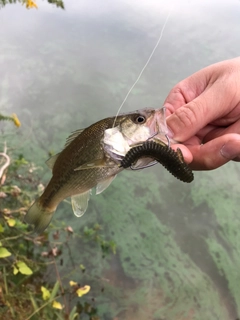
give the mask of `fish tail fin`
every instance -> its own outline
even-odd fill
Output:
[[[41,205],[39,199],[37,199],[30,208],[27,213],[24,220],[29,224],[33,224],[34,226],[34,232],[38,233],[39,234],[43,232],[47,227],[51,221],[53,215],[55,211],[50,211],[45,208],[42,206]]]

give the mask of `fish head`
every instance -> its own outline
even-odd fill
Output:
[[[141,143],[153,137],[163,137],[167,134],[168,130],[166,123],[165,108],[161,108],[159,109],[148,109],[138,110],[134,112],[129,114],[124,120],[119,123],[119,130],[130,147],[137,144]]]
[[[120,157],[124,157],[131,147],[135,146],[144,142],[154,137],[154,139],[158,139],[164,142],[168,142],[167,136],[168,130],[166,122],[165,108],[153,109],[147,109],[139,110],[118,116],[115,122],[115,126],[106,130],[105,131],[103,140],[105,149],[111,156],[115,155],[119,155]]]

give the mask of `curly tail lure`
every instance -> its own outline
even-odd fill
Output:
[[[147,141],[142,144],[138,146],[131,148],[121,162],[121,167],[126,168],[130,167],[133,170],[137,170],[140,168],[134,168],[134,165],[140,157],[149,157],[156,161],[160,163],[175,177],[180,180],[184,182],[189,183],[193,181],[194,177],[193,173],[189,166],[185,162],[181,150],[178,148],[176,152],[163,142],[161,141],[157,142],[153,141]]]

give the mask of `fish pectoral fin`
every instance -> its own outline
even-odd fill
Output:
[[[117,175],[113,175],[115,176],[112,176],[109,178],[98,183],[96,187],[96,194],[99,194],[105,190],[111,183]]]
[[[143,167],[147,167],[148,166],[155,162],[155,160],[154,159],[149,157],[144,157],[146,158],[142,157],[144,158],[140,158],[135,162],[137,163],[132,164],[133,168],[135,169],[139,169]]]
[[[90,169],[98,168],[103,167],[107,167],[107,168],[111,167],[115,167],[116,165],[116,163],[112,162],[106,162],[106,159],[104,158],[102,159],[93,160],[91,163],[90,161],[86,163],[85,163],[78,167],[74,169],[74,171]]]
[[[50,169],[53,169],[55,163],[60,153],[56,154],[55,155],[51,157],[45,162]]]
[[[81,217],[85,212],[87,210],[88,204],[89,199],[91,194],[91,190],[90,188],[87,192],[80,194],[75,195],[71,197],[72,208],[74,213],[77,217]]]

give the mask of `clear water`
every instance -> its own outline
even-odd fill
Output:
[[[122,112],[149,107],[160,107],[172,86],[190,74],[212,63],[238,56],[240,51],[240,1],[186,0],[180,2],[152,0],[144,1],[66,0],[64,11],[43,1],[38,3],[38,9],[27,10],[20,4],[8,4],[0,10],[0,71],[0,111],[6,114],[17,113],[23,125],[12,134],[12,130],[1,123],[0,127],[9,146],[15,148],[16,153],[23,153],[27,159],[43,166],[43,181],[47,182],[49,171],[44,164],[49,151],[58,152],[63,147],[66,137],[74,130],[85,127],[101,118],[114,115],[132,84],[136,79],[157,41],[172,4],[173,8],[161,42],[142,77],[123,107]],[[215,171],[195,173],[195,181],[190,185],[185,185],[175,179],[160,166],[140,172],[123,172],[104,193],[91,199],[88,211],[80,220],[73,215],[69,204],[62,204],[55,217],[74,227],[76,235],[71,244],[73,263],[66,259],[60,269],[63,274],[81,263],[86,266],[86,273],[79,272],[78,282],[91,284],[91,292],[86,299],[95,298],[95,305],[101,319],[145,320],[149,319],[176,320],[205,319],[234,320],[240,316],[240,262],[239,165],[231,163]],[[86,244],[77,236],[85,226],[92,226],[96,221],[103,227],[104,238],[113,240],[117,245],[116,255],[109,255],[103,259],[101,247]]]

